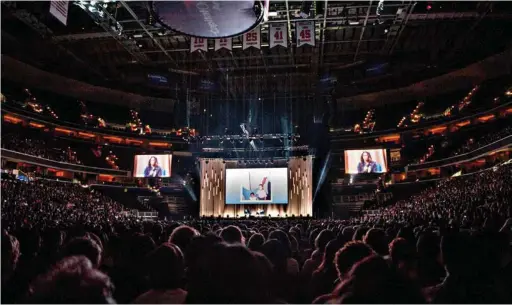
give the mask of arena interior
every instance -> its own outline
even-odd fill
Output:
[[[1,1],[1,203],[2,253],[1,302],[70,304],[107,303],[162,304],[203,303],[304,303],[308,304],[393,303],[512,303],[512,4],[505,1],[287,1],[261,0],[215,1]]]

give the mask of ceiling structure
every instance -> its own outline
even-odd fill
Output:
[[[190,37],[164,29],[151,21],[145,1],[111,1],[106,8],[98,4],[102,1],[74,1],[69,5],[68,21],[66,27],[49,14],[49,2],[2,2],[2,52],[45,70],[98,85],[164,97],[181,88],[205,79],[218,85],[214,92],[202,92],[200,87],[193,92],[220,95],[230,99],[237,99],[249,92],[257,96],[284,95],[288,98],[323,96],[348,96],[406,85],[459,68],[511,47],[512,34],[512,10],[506,2],[444,2],[384,1],[384,10],[377,15],[378,2],[327,1],[314,1],[308,20],[315,20],[316,46],[297,47],[295,41],[295,22],[305,20],[297,15],[303,8],[303,2],[283,1],[270,1],[270,19],[262,25],[262,48],[242,50],[241,37],[233,37],[233,51],[224,50],[214,51],[212,39],[206,52],[190,52]],[[268,25],[274,22],[286,22],[290,33],[288,48],[268,46]],[[158,89],[147,86],[147,73],[166,75],[171,82],[170,88]],[[98,6],[96,13],[80,8],[77,3]],[[322,5],[326,13],[317,17],[315,13]],[[103,11],[100,18],[97,11]]]

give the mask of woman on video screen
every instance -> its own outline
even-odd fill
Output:
[[[361,154],[361,156],[360,161],[357,167],[358,173],[373,173],[377,172],[377,163],[373,161],[371,156],[369,152],[365,151]]]
[[[162,169],[159,165],[158,163],[158,159],[154,156],[153,156],[149,159],[148,164],[144,171],[144,177],[161,177],[162,175]]]

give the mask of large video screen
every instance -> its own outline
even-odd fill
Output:
[[[385,149],[363,149],[359,150],[346,150],[344,155],[345,167],[345,173],[350,174],[377,173],[384,173],[388,171],[387,164],[387,158]]]
[[[242,169],[226,169],[226,204],[288,204],[288,180],[287,178],[288,168],[244,168]]]
[[[172,155],[168,154],[163,155],[136,155],[134,158],[134,177],[143,178],[171,177],[171,173]]]

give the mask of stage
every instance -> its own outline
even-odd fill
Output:
[[[226,186],[226,170],[238,168],[239,161],[235,160],[225,160],[221,158],[215,159],[200,159],[201,182],[200,203],[199,217],[245,218],[252,217],[255,219],[262,217],[280,218],[305,216],[313,214],[312,201],[313,190],[312,179],[312,174],[313,156],[308,156],[304,157],[290,157],[286,165],[286,172],[285,183],[281,182],[280,185],[287,185],[284,190],[274,187],[272,200],[260,200],[254,204],[249,201],[242,201],[243,204],[232,204],[233,197],[228,188],[228,199],[230,203],[227,203]],[[268,166],[264,168],[270,170],[284,167],[272,167]],[[253,169],[259,169],[263,167],[256,167]],[[249,171],[252,169],[245,167]],[[284,197],[281,193],[285,192]]]

